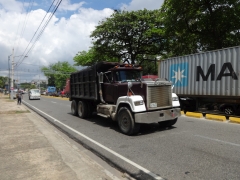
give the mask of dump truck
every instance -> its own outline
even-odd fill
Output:
[[[125,64],[114,62],[99,62],[92,66],[77,72],[72,73],[70,76],[70,94],[69,99],[71,101],[71,111],[73,115],[77,115],[81,118],[87,118],[91,116],[94,111],[99,116],[106,118],[110,118],[114,121],[117,121],[121,132],[124,134],[129,135],[135,134],[139,132],[140,126],[142,124],[159,123],[164,126],[173,126],[177,121],[179,116],[181,115],[180,108],[172,105],[172,83],[164,79],[148,80],[142,79],[142,66]]]
[[[166,78],[173,83],[174,87],[173,92],[177,94],[180,100],[181,107],[183,111],[196,111],[206,113],[232,115],[236,115],[240,113],[240,61],[240,45],[235,47],[232,47],[221,49],[205,52],[170,58],[159,61],[158,72],[158,76]]]

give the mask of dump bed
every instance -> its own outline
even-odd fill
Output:
[[[173,90],[177,95],[182,96],[200,96],[233,97],[240,96],[240,47],[234,47],[201,53],[178,57],[171,58],[164,60],[159,61],[159,77],[166,78],[172,82],[174,86]]]
[[[99,100],[99,89],[98,78],[97,73],[109,71],[108,70],[111,68],[119,64],[119,63],[100,62],[88,68],[87,68],[71,74],[70,77],[70,100],[72,100],[74,98],[84,99]]]

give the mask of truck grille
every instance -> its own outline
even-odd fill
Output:
[[[172,105],[172,95],[171,86],[148,86],[147,91],[147,106],[149,110],[152,110],[167,107],[171,107]],[[152,107],[151,105],[152,103]]]

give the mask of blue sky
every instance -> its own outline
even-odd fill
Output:
[[[67,61],[71,64],[73,64],[73,58],[77,52],[85,50],[87,51],[91,45],[91,39],[89,36],[98,24],[98,22],[109,16],[113,13],[113,9],[117,9],[129,11],[143,9],[145,8],[151,10],[160,8],[164,0],[88,0],[84,1],[70,0],[63,0],[59,7],[42,34],[38,40],[35,39],[40,31],[37,31],[38,27],[42,28],[41,21],[46,22],[47,18],[43,19],[53,0],[0,0],[0,50],[1,54],[0,59],[0,76],[8,76],[8,56],[13,54],[14,58],[13,60],[11,55],[10,63],[14,60],[15,65],[14,68],[14,79],[17,79],[21,82],[27,82],[33,79],[47,79],[40,72],[40,67],[61,61]],[[14,56],[25,55],[29,56],[24,59]],[[51,17],[52,9],[46,17]]]

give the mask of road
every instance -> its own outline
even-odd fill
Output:
[[[24,96],[24,102],[40,110],[40,114],[50,120],[69,134],[82,144],[119,168],[126,171],[131,174],[140,179],[147,179],[151,177],[158,179],[179,180],[192,179],[211,179],[213,180],[226,179],[236,180],[240,179],[240,173],[239,169],[240,165],[240,125],[186,117],[184,116],[180,117],[178,121],[173,128],[167,129],[162,128],[157,124],[146,125],[142,126],[139,134],[135,136],[127,136],[122,134],[118,129],[117,123],[110,120],[95,116],[89,119],[82,119],[71,114],[70,106],[71,102],[64,100],[42,96],[41,100],[29,100]],[[146,177],[143,172],[150,171]]]

